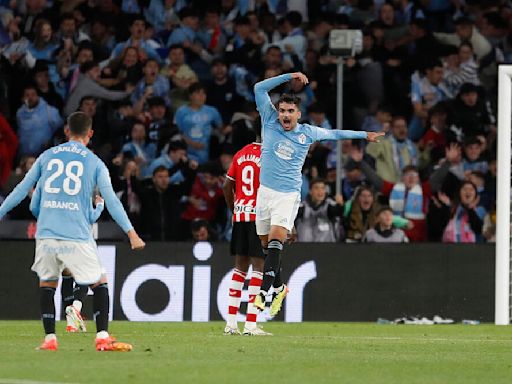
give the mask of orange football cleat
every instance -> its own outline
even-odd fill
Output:
[[[58,347],[57,339],[52,339],[47,341],[45,340],[38,348],[37,346],[36,350],[40,350],[57,351]]]
[[[128,343],[120,342],[116,341],[115,337],[110,336],[106,338],[96,338],[96,351],[110,351],[127,352],[132,350],[132,345]]]

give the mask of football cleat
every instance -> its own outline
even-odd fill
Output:
[[[257,326],[255,328],[247,329],[249,328],[244,328],[243,335],[246,336],[273,336],[273,334],[269,332],[264,331],[263,329]]]
[[[265,300],[265,296],[261,293],[260,293],[255,296],[255,297],[253,305],[259,310],[262,311],[265,309],[265,304],[266,304]]]
[[[224,329],[224,335],[241,335],[240,331],[239,331],[238,327],[232,327],[228,325],[226,325]]]
[[[110,336],[106,338],[96,338],[96,351],[112,351],[125,352],[132,351],[133,348],[131,344],[122,342],[118,342],[114,337]]]
[[[279,293],[275,294],[271,303],[270,308],[270,317],[274,317],[278,314],[282,307],[282,304],[284,299],[287,295],[289,291],[288,287],[284,284],[282,289]]]
[[[67,306],[65,310],[66,314],[66,318],[69,325],[71,325],[71,324],[81,332],[87,332],[86,328],[85,323],[81,314],[73,305],[69,305],[71,306]]]
[[[57,351],[58,347],[58,343],[56,338],[49,340],[45,340],[40,346],[36,348],[36,350],[40,350]]]
[[[78,328],[77,328],[73,325],[67,325],[66,328],[66,333],[77,333],[79,332]]]

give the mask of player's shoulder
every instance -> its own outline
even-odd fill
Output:
[[[246,145],[235,154],[234,158],[239,158],[245,155],[245,156],[250,154],[251,155],[260,156],[261,154],[261,143],[251,143]]]

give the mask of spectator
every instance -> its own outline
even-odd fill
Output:
[[[46,60],[52,62],[54,61],[53,55],[59,45],[54,40],[52,27],[49,21],[45,19],[38,19],[34,25],[34,40],[28,45],[28,52],[29,58],[27,58],[30,67],[34,65],[36,60]]]
[[[305,56],[307,45],[307,40],[301,27],[303,19],[302,15],[296,11],[292,11],[287,13],[284,19],[283,26],[283,30],[285,37],[277,44],[283,52],[295,53],[299,58],[301,62],[305,62]],[[289,60],[291,65],[292,63],[291,59],[285,57],[285,60]]]
[[[170,96],[172,101],[172,106],[174,112],[180,107],[188,102],[188,89],[190,85],[198,81],[198,78],[195,72],[185,62],[185,52],[183,46],[178,44],[170,46],[169,50],[169,63],[161,69],[161,74],[169,79],[172,85]]]
[[[261,130],[261,122],[259,118],[259,114],[254,103],[246,102],[242,104],[239,112],[235,112],[231,120],[232,132],[232,137],[231,141],[235,152],[241,149],[246,145],[255,141]]]
[[[211,227],[208,222],[208,221],[200,219],[196,219],[191,222],[191,227],[190,227],[192,235],[193,240],[197,242],[204,241],[208,241],[212,242],[217,240],[217,236],[215,232]]]
[[[130,46],[124,49],[120,56],[111,61],[107,67],[103,70],[103,75],[107,78],[103,80],[110,80],[109,87],[119,90],[125,89],[127,85],[131,85],[135,86],[143,76],[142,63],[139,58],[139,48]]]
[[[144,124],[140,122],[135,122],[132,127],[131,132],[131,140],[124,145],[122,149],[123,156],[133,159],[136,162],[140,170],[140,173],[145,174],[145,170],[155,158],[157,153],[156,145],[147,138],[146,131]]]
[[[204,26],[198,31],[198,37],[201,42],[203,47],[207,48],[213,55],[222,55],[227,43],[227,37],[222,27],[220,17],[220,11],[215,7],[211,7],[206,9],[204,17]]]
[[[53,135],[63,125],[63,121],[57,109],[47,104],[47,102],[37,94],[37,89],[35,85],[30,84],[24,87],[23,98],[24,104],[18,109],[16,114],[17,126],[17,135],[19,139],[19,147],[18,156],[25,156],[30,155],[37,156],[50,146]]]
[[[111,60],[115,59],[123,53],[124,49],[131,46],[139,48],[139,54],[143,55],[144,58],[149,58],[155,60],[158,64],[161,59],[157,52],[147,40],[145,40],[144,36],[146,28],[146,21],[142,16],[138,15],[133,17],[130,27],[130,38],[124,42],[118,43],[113,50],[110,59]]]
[[[194,8],[190,7],[186,7],[180,10],[179,15],[182,24],[172,32],[167,41],[167,47],[178,44],[182,45],[188,49],[196,49],[200,50],[204,47],[200,45],[198,37],[199,21],[198,15]]]
[[[366,152],[375,159],[376,165],[376,172],[381,178],[391,182],[396,182],[400,179],[402,169],[408,165],[418,165],[419,160],[416,146],[411,140],[407,138],[408,134],[407,120],[401,116],[395,116],[391,122],[391,126],[390,135],[382,139],[380,143],[370,143],[366,148]]]
[[[96,58],[101,61],[106,60],[111,56],[111,53],[115,45],[115,37],[111,34],[112,30],[109,26],[109,22],[105,16],[98,16],[94,18],[91,24],[91,29],[90,34],[92,46],[94,50]]]
[[[235,112],[240,111],[241,101],[237,93],[235,82],[228,75],[228,68],[226,62],[221,59],[215,59],[211,65],[211,70],[212,80],[207,83],[206,86],[207,100],[209,104],[217,109],[220,113],[224,124],[229,124]]]
[[[407,236],[412,242],[421,241],[425,241],[427,237],[426,214],[428,210],[428,204],[430,197],[440,189],[445,178],[449,171],[451,165],[457,161],[460,155],[460,150],[458,146],[453,143],[446,151],[446,160],[436,171],[432,173],[427,181],[421,182],[419,176],[418,169],[413,165],[408,165],[403,168],[402,173],[401,181],[394,183],[384,180],[362,159],[362,152],[354,148],[352,155],[353,160],[361,163],[361,168],[370,183],[385,196],[389,198],[389,204],[393,211],[393,213],[411,221],[414,227],[405,232]]]
[[[61,96],[57,93],[53,84],[50,80],[49,73],[48,65],[43,61],[38,60],[33,70],[33,79],[36,85],[39,96],[43,98],[48,104],[56,108],[57,110],[62,111],[63,105],[63,100]]]
[[[480,81],[478,75],[478,71],[479,67],[474,58],[473,49],[469,42],[463,42],[451,55],[449,55],[445,63],[445,76],[443,81],[446,85],[451,95],[458,95],[462,85],[466,83],[472,84],[476,86],[480,85]]]
[[[13,168],[14,160],[18,146],[18,138],[12,129],[8,122],[2,114],[0,114],[0,190],[5,186]]]
[[[169,82],[167,78],[159,74],[159,65],[157,61],[149,58],[144,65],[143,70],[144,77],[137,84],[131,96],[131,100],[136,113],[143,111],[145,104],[150,97],[157,96],[164,98],[166,105],[170,105],[170,101],[168,95],[170,87]]]
[[[374,115],[367,115],[364,119],[361,128],[362,131],[380,132],[384,132],[388,133],[390,129],[390,125],[392,118],[391,110],[386,106],[381,105],[377,109]]]
[[[141,197],[143,193],[142,187],[139,181],[140,175],[140,169],[137,163],[134,159],[125,159],[121,165],[119,174],[117,178],[113,177],[113,186],[116,193],[136,230],[142,232],[144,228],[141,225]]]
[[[428,115],[428,111],[439,102],[448,98],[448,91],[442,86],[443,72],[443,66],[439,60],[432,60],[425,65],[425,76],[421,76],[417,70],[411,77],[411,101],[414,109],[414,113],[409,130],[409,138],[414,141],[418,141],[424,133],[424,128]]]
[[[187,177],[191,177],[191,173],[197,169],[198,163],[187,158],[186,153],[187,146],[185,142],[181,140],[171,140],[168,146],[168,152],[161,154],[161,156],[153,160],[143,176],[151,175],[154,170],[155,169],[162,166],[169,170],[170,174],[169,182],[172,184],[183,182]]]
[[[77,110],[80,102],[84,96],[89,96],[100,99],[104,99],[114,101],[120,100],[127,96],[128,92],[118,91],[111,91],[106,89],[97,83],[100,77],[100,68],[97,62],[90,61],[83,63],[80,67],[80,72],[75,89],[70,94],[64,109],[64,115],[67,116]]]
[[[483,220],[486,213],[485,209],[479,205],[479,199],[476,187],[470,181],[464,181],[459,190],[459,194],[453,205],[449,200],[442,206],[443,213],[446,217],[447,224],[445,227],[443,235],[443,242],[452,243],[471,243],[482,242],[482,236]]]
[[[221,211],[218,204],[223,201],[223,195],[221,187],[220,175],[222,171],[217,164],[211,162],[202,166],[200,171],[196,178],[188,199],[188,204],[182,216],[184,222],[181,228],[189,230],[190,226],[190,222],[196,219],[203,219],[213,224],[215,222],[219,224],[225,217],[220,218]],[[184,238],[190,238],[190,233],[182,233]]]
[[[340,240],[341,234],[341,219],[343,216],[343,207],[344,203],[342,195],[336,195],[335,200],[331,198],[327,195],[325,182],[321,179],[313,179],[310,184],[309,193],[306,199],[300,205],[295,225],[297,230],[298,241],[303,242],[336,242]]]
[[[484,218],[482,232],[486,242],[493,243],[497,242],[496,241],[496,211],[494,208],[493,210],[487,213],[486,214]]]
[[[62,43],[67,46],[75,52],[77,46],[83,41],[89,41],[90,37],[78,28],[77,30],[76,21],[72,13],[63,13],[60,17],[60,26],[59,30],[56,34],[56,38],[61,40]]]
[[[393,227],[393,211],[390,207],[386,206],[381,208],[377,213],[377,217],[375,227],[368,230],[365,236],[364,241],[368,243],[407,243],[408,239],[403,230]]]
[[[489,103],[483,97],[480,93],[478,87],[470,83],[466,83],[461,86],[460,91],[456,99],[452,103],[452,110],[451,121],[461,132],[464,137],[483,135],[486,136],[490,133],[496,134],[496,120],[494,116],[491,112]]]
[[[479,171],[485,174],[488,170],[488,163],[482,158],[482,154],[483,150],[481,141],[476,137],[470,137],[465,140],[463,151],[464,155],[462,164],[464,173],[465,176],[469,172],[475,171]]]
[[[162,97],[155,96],[148,99],[147,103],[148,107],[148,111],[144,116],[146,125],[148,128],[148,136],[151,141],[157,145],[157,151],[160,153],[165,147],[168,142],[172,137],[172,136],[178,132],[176,128],[172,123],[168,115],[168,110],[165,101]]]
[[[460,46],[461,43],[466,41],[470,42],[478,59],[481,59],[490,53],[492,48],[491,44],[487,40],[477,29],[472,21],[465,17],[461,17],[455,21],[455,33],[436,33],[434,34],[437,39],[443,43],[456,46]]]
[[[250,20],[246,17],[240,17],[235,20],[235,33],[226,46],[226,59],[229,64],[237,64],[245,68],[250,71],[255,72],[261,58],[261,50],[265,39],[260,35],[251,31]]]
[[[154,241],[166,241],[176,239],[176,233],[177,229],[175,217],[179,210],[179,198],[169,186],[169,172],[164,166],[156,168],[153,172],[152,181],[152,185],[144,190],[142,196],[141,216],[143,232],[146,239]]]
[[[150,0],[148,7],[144,8],[144,16],[149,23],[154,26],[157,33],[168,30],[171,30],[175,27],[179,25],[180,21],[176,8],[176,0]]]
[[[176,111],[175,122],[179,129],[183,134],[185,140],[189,148],[188,153],[189,157],[201,164],[205,163],[209,159],[210,153],[210,139],[215,128],[220,129],[222,126],[222,119],[217,109],[205,104],[206,98],[206,92],[204,86],[199,83],[189,86],[190,104],[181,107]]]

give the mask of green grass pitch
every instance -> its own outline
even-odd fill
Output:
[[[266,324],[264,328],[276,335],[269,337],[222,336],[223,323],[147,323],[113,322],[110,330],[119,340],[133,343],[134,351],[126,353],[99,353],[94,350],[94,333],[80,334],[64,334],[64,323],[58,323],[59,347],[58,352],[34,351],[42,339],[41,323],[34,321],[0,321],[0,383],[165,383],[366,383],[466,383],[512,383],[512,333],[510,327],[449,325],[422,326],[414,325],[381,325],[366,323],[312,323],[290,324],[276,322]],[[89,327],[94,329],[94,324],[89,322]]]

